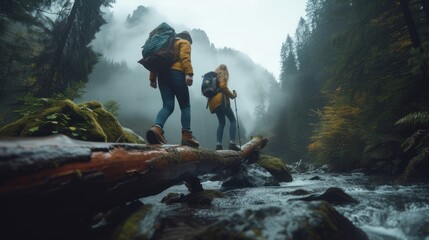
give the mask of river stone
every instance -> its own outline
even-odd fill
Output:
[[[168,195],[161,199],[161,202],[166,204],[168,205],[176,203],[184,203],[190,206],[206,206],[211,205],[212,202],[214,198],[221,198],[225,195],[221,192],[216,190],[203,190],[203,191],[195,193],[190,193],[186,195],[177,193],[169,193]]]
[[[273,186],[279,186],[278,181],[266,170],[257,164],[254,163],[252,164],[241,165],[239,172],[231,176],[224,181],[221,186],[225,189],[244,188],[252,187]]]
[[[332,204],[339,204],[337,205],[344,204],[355,203],[359,203],[358,201],[346,193],[345,193],[343,189],[335,187],[332,187],[327,189],[324,193],[320,194],[313,194],[309,196],[301,198],[290,199],[290,201],[300,200],[305,201],[319,201],[321,200],[326,201]]]
[[[260,166],[264,168],[271,174],[272,174],[275,179],[280,182],[292,182],[293,180],[292,176],[289,169],[284,162],[280,159],[272,156],[264,155],[259,158],[257,162]]]
[[[309,239],[330,240],[341,240],[345,239],[354,240],[360,240],[369,239],[363,231],[352,224],[347,218],[342,215],[326,202],[319,201],[317,202],[293,202],[289,205],[281,207],[275,206],[250,209],[242,209],[209,226],[206,230],[196,235],[193,239],[284,239],[305,240]]]

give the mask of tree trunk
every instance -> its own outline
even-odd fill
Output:
[[[189,179],[195,182],[196,176],[239,166],[243,160],[251,157],[267,144],[268,140],[261,137],[253,137],[251,141],[244,145],[241,152],[228,150],[220,151],[213,151],[201,148],[197,149],[180,145],[156,145],[101,143],[78,141],[61,135],[38,138],[14,138],[0,139],[0,209],[1,215],[0,224],[16,220],[17,224],[22,225],[27,221],[29,226],[33,226],[39,219],[50,220],[63,219],[65,215],[69,219],[77,219],[91,216],[97,213],[145,196],[155,195],[174,185]]]
[[[423,10],[425,14],[427,22],[429,22],[429,1],[427,0],[422,0],[422,4]]]
[[[407,0],[400,0],[400,6],[409,31],[411,40],[412,40],[413,46],[415,48],[419,48],[421,44],[418,32],[415,24],[413,19],[411,11],[409,7],[409,1]]]
[[[41,88],[39,92],[39,97],[49,97],[55,82],[56,74],[57,76],[60,68],[61,68],[62,60],[63,55],[67,40],[69,37],[74,21],[75,21],[78,9],[82,3],[80,2],[83,0],[75,0],[75,1],[68,17],[61,36],[57,44],[52,60],[50,67],[42,80]]]

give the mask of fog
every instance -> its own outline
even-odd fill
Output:
[[[271,86],[276,83],[274,76],[261,66],[254,63],[246,54],[227,48],[220,49],[212,44],[203,29],[190,29],[183,25],[176,25],[151,8],[140,7],[126,19],[120,19],[110,12],[106,14],[107,23],[97,35],[93,43],[93,48],[103,56],[91,75],[84,96],[78,101],[96,100],[103,102],[110,100],[115,100],[120,104],[119,119],[122,125],[145,137],[145,132],[153,123],[158,112],[162,105],[159,89],[150,88],[148,78],[149,72],[136,62],[141,58],[141,47],[152,29],[164,21],[174,27],[177,33],[184,30],[190,31],[193,39],[192,50],[192,62],[194,69],[194,85],[189,88],[191,100],[191,125],[193,132],[203,147],[214,148],[216,140],[217,117],[206,108],[207,99],[201,94],[201,77],[204,73],[214,70],[218,65],[223,63],[228,66],[230,74],[229,89],[237,91],[238,95],[236,101],[241,133],[242,143],[247,142],[250,134],[259,134],[261,124],[255,114],[255,108],[263,102],[263,106],[269,107],[268,99],[276,93],[271,92]],[[172,144],[180,143],[180,109],[176,101],[175,109],[164,127],[166,139]],[[225,147],[229,139],[227,126],[224,132],[223,143]],[[235,113],[234,100],[231,105]],[[246,36],[241,37],[246,41]]]

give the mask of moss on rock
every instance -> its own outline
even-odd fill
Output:
[[[144,239],[149,239],[146,235],[142,234],[139,234],[139,224],[145,217],[148,214],[152,207],[149,205],[144,205],[134,212],[129,216],[125,219],[123,221],[119,226],[115,228],[113,235],[113,239],[120,240],[137,239],[146,240]]]
[[[116,142],[123,133],[122,127],[114,116],[114,115],[107,111],[103,107],[99,102],[95,101],[91,101],[79,104],[80,109],[85,109],[86,112],[94,118],[101,128],[106,136],[106,142]]]
[[[144,140],[136,134],[129,130],[124,130],[114,115],[104,109],[100,103],[96,101],[86,102],[78,105],[70,100],[58,100],[39,112],[22,118],[1,128],[0,129],[0,136],[45,136],[55,134],[63,134],[75,139],[100,142],[114,142],[118,141],[127,143],[144,143]]]
[[[281,159],[271,156],[267,155],[263,155],[258,159],[257,164],[258,164],[272,174],[277,181],[282,182],[291,182],[293,179],[288,168],[283,162]]]

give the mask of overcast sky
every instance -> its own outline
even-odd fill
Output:
[[[154,8],[160,13],[176,24],[182,24],[191,29],[195,28],[204,30],[207,34],[211,42],[218,48],[229,47],[240,51],[248,55],[257,63],[261,65],[271,72],[278,78],[280,71],[280,48],[289,33],[293,38],[300,17],[305,17],[305,10],[306,0],[116,0],[111,9],[117,17],[124,19],[129,14],[140,5]]]

